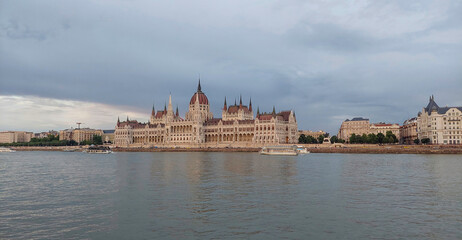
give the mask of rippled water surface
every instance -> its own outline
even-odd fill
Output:
[[[462,155],[393,155],[311,154],[295,157],[261,156],[255,153],[119,153],[103,155],[94,154],[54,152],[18,152],[14,153],[0,153],[0,239],[235,239],[462,239]]]

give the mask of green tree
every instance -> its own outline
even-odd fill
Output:
[[[377,142],[380,143],[384,143],[384,141],[385,135],[382,133],[378,133],[377,136]]]
[[[307,136],[306,139],[306,143],[311,144],[316,144],[317,142],[316,138],[315,138],[311,136]]]
[[[302,133],[299,137],[299,143],[303,144],[308,142],[307,141],[307,140],[305,135],[303,134]]]
[[[427,144],[430,143],[431,140],[429,138],[425,138],[421,140],[422,145],[423,144]]]
[[[356,143],[356,134],[353,133],[350,137],[349,139],[349,143],[353,144]]]
[[[397,143],[399,141],[395,135],[390,131],[387,131],[386,133],[386,137],[389,138],[389,143]]]
[[[377,136],[375,134],[371,133],[369,135],[368,133],[367,139],[367,143],[372,144],[376,144],[377,142]]]
[[[92,143],[96,145],[101,145],[103,144],[102,137],[102,136],[97,135],[93,135],[93,138]]]
[[[414,139],[414,143],[417,144],[421,143],[419,142],[421,141],[417,138],[418,139]]]
[[[336,135],[335,135],[331,137],[330,140],[331,143],[337,143],[339,139],[338,139]]]
[[[324,135],[319,135],[317,139],[318,143],[321,143],[322,144],[324,140]]]

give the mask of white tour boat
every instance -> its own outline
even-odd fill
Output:
[[[310,153],[307,149],[306,147],[301,146],[297,146],[297,152],[300,154],[306,154]]]
[[[9,148],[4,147],[0,147],[0,152],[16,152],[16,151]]]
[[[296,156],[298,155],[297,146],[293,145],[295,146],[271,146],[263,147],[260,152],[260,154],[265,155],[271,155],[290,156]]]
[[[91,153],[102,154],[107,154],[112,153],[112,151],[109,147],[101,146],[97,146],[91,145],[91,146],[83,152],[87,153]]]

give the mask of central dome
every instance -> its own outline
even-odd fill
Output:
[[[199,81],[197,91],[191,98],[190,102],[190,106],[191,104],[195,104],[197,97],[199,100],[199,104],[209,104],[208,99],[205,94],[201,91],[200,78]]]
[[[192,97],[190,101],[190,104],[195,104],[196,100],[196,95],[198,95],[199,103],[200,104],[209,104],[208,99],[204,93],[202,92],[196,92]]]

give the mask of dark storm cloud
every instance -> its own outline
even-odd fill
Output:
[[[215,115],[220,116],[224,96],[230,104],[242,94],[247,105],[250,96],[255,107],[259,106],[262,111],[271,111],[273,104],[278,109],[292,109],[296,111],[300,128],[336,132],[343,118],[358,116],[370,117],[372,121],[400,122],[415,115],[426,102],[429,95],[434,93],[440,105],[461,105],[460,94],[462,87],[462,37],[461,4],[457,1],[367,1],[354,3],[315,1],[276,1],[272,3],[239,1],[199,1],[193,3],[186,1],[156,2],[146,1],[49,1],[13,1],[0,2],[0,95],[31,95],[50,98],[86,101],[118,105],[128,105],[138,109],[145,109],[148,115],[153,101],[158,109],[163,107],[170,92],[183,115],[196,86],[199,74]]]

